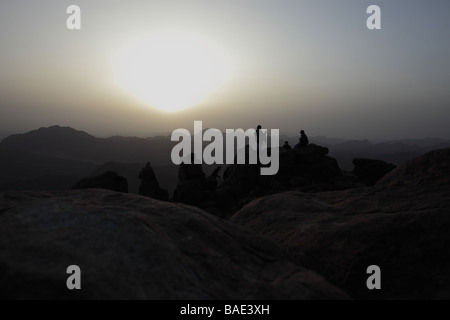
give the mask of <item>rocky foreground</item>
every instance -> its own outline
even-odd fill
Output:
[[[89,189],[56,193],[34,192],[13,192],[1,194],[0,202],[0,299],[72,298],[93,299],[341,299],[349,296],[330,284],[321,276],[296,264],[273,242],[194,207],[167,203],[145,197],[102,190]],[[81,290],[68,290],[66,286],[66,268],[71,265],[78,265],[81,269]]]
[[[450,148],[432,152],[408,162],[389,173],[372,187],[309,194],[298,191],[283,192],[252,201],[227,221],[191,206],[158,201],[150,198],[104,190],[91,189],[62,192],[9,192],[0,194],[0,298],[171,299],[319,299],[374,298],[398,299],[450,298]],[[81,268],[82,290],[68,290],[66,268],[76,264]],[[378,265],[381,269],[381,290],[367,290],[368,265]]]
[[[290,192],[278,194],[256,200],[249,204],[232,217],[231,221],[276,242],[290,253],[298,264],[316,271],[354,298],[429,299],[450,299],[450,148],[431,152],[407,162],[381,179],[374,187],[359,188],[349,190],[308,194],[300,192]],[[366,288],[367,268],[371,265],[378,265],[381,269],[382,289],[371,291]]]

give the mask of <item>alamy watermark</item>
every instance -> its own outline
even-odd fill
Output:
[[[369,265],[367,269],[366,274],[371,274],[368,278],[366,282],[366,285],[369,290],[377,289],[380,290],[381,288],[381,268],[377,265]]]
[[[70,15],[66,18],[66,25],[67,29],[72,30],[81,30],[81,8],[77,5],[71,5],[66,9],[66,13]],[[366,21],[366,25],[369,30],[377,30],[381,29],[381,8],[377,5],[371,5],[367,8],[366,13],[370,15]]]
[[[66,273],[71,275],[67,278],[66,283],[66,285],[69,290],[73,290],[75,289],[80,290],[81,288],[81,270],[79,266],[77,265],[71,265],[67,267]]]
[[[245,131],[242,129],[226,129],[225,134],[217,129],[208,129],[203,132],[203,126],[202,121],[194,121],[193,144],[193,152],[192,150],[191,135],[188,130],[182,128],[174,130],[171,136],[171,141],[180,141],[172,150],[171,155],[172,162],[177,165],[182,163],[191,164],[191,158],[195,164],[200,164],[204,163],[209,165],[214,164],[235,164],[236,157],[236,164],[260,164],[260,175],[274,175],[278,172],[279,166],[279,129],[271,129],[269,137],[267,129],[258,128],[257,130],[252,128]],[[203,146],[203,141],[210,142],[204,149]],[[193,153],[196,157],[190,157]],[[270,145],[268,144],[270,136]],[[245,146],[248,141],[248,147]],[[224,138],[225,140],[225,149],[224,146]]]

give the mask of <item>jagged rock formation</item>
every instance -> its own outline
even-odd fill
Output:
[[[152,167],[151,168],[150,163],[147,163],[145,167],[141,169],[138,176],[141,181],[139,188],[139,194],[142,195],[165,201],[169,201],[169,195],[167,190],[161,188]]]
[[[206,185],[206,176],[204,172],[201,164],[194,164],[193,158],[190,164],[181,163],[178,170],[178,180],[177,187],[174,193],[174,201],[197,206],[202,207],[202,202],[205,202],[207,200]]]
[[[0,194],[0,299],[66,299],[75,298],[98,299],[333,299],[348,298],[343,292],[331,285],[319,275],[297,265],[273,242],[193,207],[162,202],[151,198],[96,189],[60,192],[13,192]],[[81,269],[81,290],[67,290],[66,285],[66,268],[71,265],[78,265]]]
[[[128,184],[126,178],[120,176],[115,172],[109,171],[102,174],[92,177],[87,177],[82,179],[75,184],[71,189],[79,189],[96,188],[115,191],[120,192],[128,193]]]
[[[323,275],[331,282],[345,291],[353,298],[432,299],[449,299],[450,292],[450,148],[428,153],[404,164],[388,174],[372,187],[330,192],[312,193],[293,191],[274,195],[253,201],[234,215],[230,221],[275,241],[293,255],[297,262]],[[379,265],[382,273],[382,290],[368,290],[366,286],[367,275],[366,270],[369,265]]]

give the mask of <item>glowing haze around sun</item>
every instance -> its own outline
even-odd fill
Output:
[[[196,34],[170,30],[165,30],[136,38],[121,48],[114,59],[114,70],[116,81],[127,91],[151,107],[170,112],[176,111],[196,105],[212,93],[230,80],[233,72],[233,66],[230,56],[219,46],[210,40]]]

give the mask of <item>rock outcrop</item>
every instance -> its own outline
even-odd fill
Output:
[[[152,167],[151,168],[150,163],[147,163],[145,167],[141,169],[138,177],[141,181],[139,188],[139,194],[145,196],[160,200],[167,201],[169,200],[169,195],[167,190],[161,188]]]
[[[308,145],[300,148],[294,148],[288,151],[284,150],[280,153],[280,168],[279,172],[274,178],[281,182],[288,182],[290,186],[295,186],[296,182],[291,181],[300,177],[309,181],[309,183],[317,183],[330,181],[335,178],[341,176],[342,173],[335,158],[328,157],[329,150],[328,148],[309,143]]]
[[[108,171],[104,173],[96,176],[83,178],[74,185],[71,189],[81,189],[96,188],[114,191],[128,193],[128,184],[127,179],[119,175],[115,172],[111,171]]]
[[[364,183],[370,186],[374,185],[376,182],[388,173],[396,168],[396,166],[390,163],[380,160],[369,159],[363,158],[354,158],[353,160],[354,168],[353,173]]]
[[[416,159],[407,162],[388,174],[378,182],[376,186],[349,190],[309,194],[293,191],[274,195],[251,202],[232,217],[230,221],[275,241],[289,252],[298,263],[323,275],[331,282],[348,293],[352,298],[421,299],[450,299],[450,160],[450,148],[428,153]],[[382,290],[368,290],[366,286],[367,268],[371,265],[377,265],[381,268]]]
[[[356,186],[356,181],[351,177],[343,176],[336,159],[328,156],[328,148],[312,144],[310,144],[304,147],[287,150],[280,148],[279,161],[279,169],[278,173],[272,176],[264,176],[260,175],[260,167],[256,164],[248,164],[248,157],[245,164],[234,164],[227,167],[226,172],[227,178],[218,185],[215,195],[216,207],[221,208],[230,208],[233,213],[255,198],[290,190],[299,190],[307,192],[317,192],[321,191],[352,188]],[[246,155],[249,155],[249,147],[246,145]],[[223,217],[229,218],[226,211]]]
[[[61,192],[12,192],[0,194],[0,299],[68,299],[72,298],[93,299],[334,299],[347,298],[346,294],[330,284],[319,275],[295,264],[275,243],[191,206],[172,204],[145,197],[96,189]],[[71,265],[78,265],[81,269],[81,290],[70,290],[66,289],[67,269]]]
[[[389,173],[377,182],[378,185],[389,186],[412,185],[450,185],[450,148],[431,151],[421,156],[410,160],[406,162],[395,170]]]
[[[177,188],[174,193],[174,201],[196,206],[203,207],[202,205],[208,198],[208,194],[204,191],[206,191],[206,176],[204,172],[201,164],[194,164],[194,159],[193,157],[190,164],[181,163],[178,169],[178,179]]]

